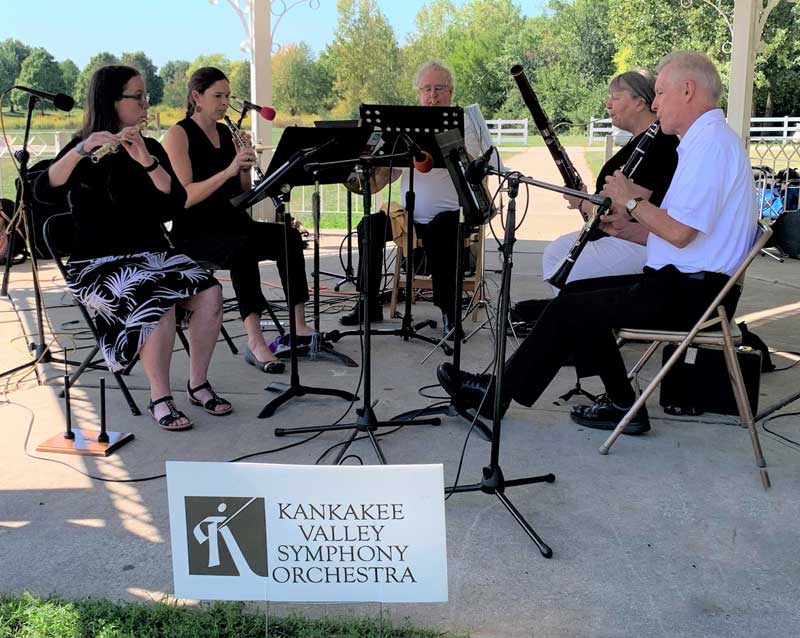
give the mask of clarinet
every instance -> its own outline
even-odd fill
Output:
[[[568,156],[555,133],[552,129],[548,117],[544,112],[524,72],[522,65],[515,65],[510,69],[510,73],[516,82],[525,103],[561,175],[566,187],[575,190],[582,190],[584,183]]]
[[[564,261],[554,275],[547,280],[553,286],[560,289],[565,286],[570,273],[586,244],[597,229],[602,218],[606,211],[604,207],[600,206],[586,223],[570,249]],[[648,128],[621,170],[624,176],[630,178],[635,173],[648,149],[658,132],[661,123],[656,121]]]
[[[233,138],[239,149],[245,148],[248,146],[241,134],[240,130],[228,115],[223,115],[224,119],[231,132]],[[256,162],[253,167],[256,173],[257,181],[262,181],[266,177],[257,162]]]

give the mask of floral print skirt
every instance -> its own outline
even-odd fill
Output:
[[[130,255],[112,256],[81,260],[71,260],[66,265],[68,286],[75,297],[94,316],[101,353],[111,371],[115,372],[123,369],[133,360],[162,316],[181,300],[193,296],[206,289],[219,284],[211,274],[185,255],[168,252],[146,252]],[[188,322],[188,314],[178,308],[178,321]]]

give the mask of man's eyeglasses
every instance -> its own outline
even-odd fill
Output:
[[[141,94],[132,94],[134,95],[126,94],[122,94],[120,99],[129,99],[134,100],[141,104],[150,103],[150,95],[147,93],[143,93]]]
[[[430,93],[440,94],[451,90],[451,87],[448,85],[425,85],[417,88],[422,94],[432,94]]]

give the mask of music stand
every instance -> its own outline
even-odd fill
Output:
[[[268,168],[268,177],[252,189],[232,199],[231,203],[237,207],[248,207],[269,196],[282,208],[288,203],[292,187],[311,183],[302,166],[312,156],[324,157],[340,144],[362,148],[366,134],[357,129],[351,129],[343,139],[323,130],[297,127],[290,127],[284,131]],[[291,375],[289,384],[277,382],[270,383],[266,389],[273,392],[282,392],[279,396],[266,404],[259,414],[259,418],[268,418],[283,404],[293,398],[308,395],[334,396],[350,401],[356,400],[355,394],[342,390],[305,386],[300,383],[296,339],[296,324],[291,290],[287,285],[287,303],[289,310]],[[289,214],[284,214],[284,236],[285,248],[291,221]],[[285,255],[288,261],[288,248]]]
[[[378,421],[371,402],[371,333],[369,322],[369,258],[363,262],[365,267],[364,282],[362,289],[363,303],[366,326],[364,333],[363,358],[363,403],[361,408],[357,410],[358,418],[355,423],[327,425],[295,428],[276,428],[274,432],[275,436],[282,436],[293,433],[300,434],[353,429],[352,433],[342,445],[339,453],[335,459],[334,464],[340,463],[350,446],[359,434],[364,434],[370,441],[381,464],[387,463],[374,432],[383,427],[398,427],[397,422],[387,421]],[[306,170],[315,174],[331,169],[347,168],[348,174],[355,165],[355,170],[363,187],[363,201],[367,241],[370,237],[370,218],[371,198],[370,181],[372,177],[372,156],[363,155],[358,158],[328,162],[316,162],[305,165]],[[440,425],[440,418],[408,420],[402,425]],[[406,157],[406,153],[391,158]]]
[[[462,107],[416,106],[361,104],[360,115],[362,123],[380,131],[383,143],[376,150],[371,164],[375,166],[392,166],[397,168],[396,157],[391,151],[399,144],[404,144],[399,148],[410,148],[409,140],[431,155],[434,168],[445,168],[445,161],[434,136],[444,131],[455,129],[463,136],[464,126],[464,115]],[[439,347],[449,356],[453,351],[446,342],[419,334],[417,331],[424,327],[436,328],[437,322],[431,319],[414,324],[411,308],[411,295],[413,291],[414,256],[414,219],[415,201],[413,164],[410,157],[407,164],[409,168],[409,180],[405,206],[407,219],[406,272],[406,289],[404,313],[401,327],[397,329],[372,329],[371,333],[378,336],[385,335],[401,336],[405,340],[418,339]],[[342,337],[361,334],[361,330],[342,331],[334,330],[326,333],[326,339],[337,342]],[[362,259],[369,261],[369,256],[361,255]]]
[[[458,195],[461,210],[459,215],[457,253],[457,276],[453,330],[455,334],[453,349],[453,366],[460,372],[460,365],[462,341],[458,336],[462,333],[462,302],[464,275],[462,260],[464,228],[480,227],[489,222],[497,211],[480,184],[473,184],[467,181],[466,173],[469,162],[463,136],[454,129],[437,134],[435,138]],[[471,415],[466,407],[454,397],[445,405],[436,405],[420,409],[407,411],[397,416],[392,420],[404,420],[413,416],[440,414],[451,416],[460,416],[470,424],[474,423],[477,430],[485,440],[491,442],[493,432],[476,416]]]
[[[337,282],[334,287],[335,292],[339,292],[341,286],[347,283],[356,283],[356,278],[353,267],[352,260],[352,192],[347,188],[346,203],[347,233],[346,238],[347,252],[346,263],[344,266],[344,277]],[[314,122],[314,125],[319,128],[354,128],[360,125],[359,120],[319,120]],[[315,282],[318,288],[318,275],[320,274],[337,278],[338,274],[326,271],[319,270],[315,264],[315,270],[313,274],[315,278]]]

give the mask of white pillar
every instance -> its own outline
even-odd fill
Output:
[[[250,101],[263,106],[272,104],[271,79],[271,52],[272,48],[271,31],[271,0],[250,0],[251,32],[250,48],[251,52],[251,92]],[[258,116],[255,112],[251,112],[254,140],[257,145],[271,146],[272,124]]]
[[[251,101],[262,106],[272,106],[271,78],[271,55],[272,47],[271,24],[271,0],[250,0],[250,39]],[[253,138],[259,159],[259,164],[265,172],[273,153],[265,148],[272,146],[272,123],[262,118],[252,110],[250,114],[252,124]],[[254,218],[264,220],[274,219],[274,208],[269,200],[263,200],[261,204],[255,206],[252,211]]]
[[[747,149],[749,146],[749,132],[752,107],[753,83],[755,57],[760,40],[759,15],[762,4],[761,0],[736,0],[733,21],[733,36],[729,77],[728,111],[727,115],[728,123],[741,137]]]

